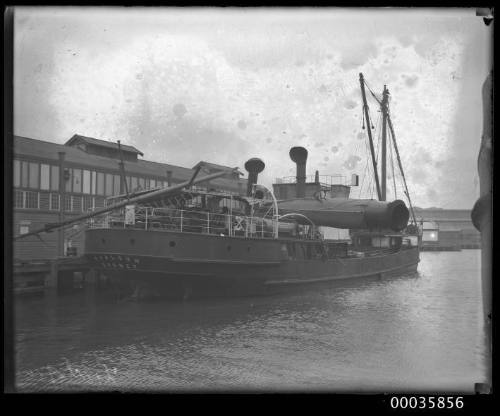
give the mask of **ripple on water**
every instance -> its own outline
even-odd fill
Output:
[[[123,390],[268,390],[285,389],[343,391],[431,390],[472,392],[474,383],[483,379],[485,354],[481,321],[479,259],[477,251],[465,251],[458,253],[422,253],[419,274],[391,279],[337,282],[331,285],[311,286],[291,293],[265,297],[198,301],[185,303],[168,302],[117,304],[98,297],[20,300],[16,306],[16,346],[17,384],[22,391],[118,389]]]

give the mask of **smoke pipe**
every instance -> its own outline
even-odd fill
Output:
[[[296,194],[297,198],[301,198],[305,197],[306,170],[306,163],[308,152],[304,147],[292,147],[289,153],[290,157],[296,164]]]
[[[265,166],[264,162],[258,158],[251,158],[244,164],[245,168],[249,174],[247,182],[247,196],[252,196],[252,190],[253,184],[257,183],[258,174],[264,170]]]

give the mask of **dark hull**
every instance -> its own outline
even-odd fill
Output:
[[[360,258],[302,259],[289,257],[285,245],[293,240],[254,239],[185,233],[119,229],[94,229],[86,231],[86,255],[92,266],[106,275],[121,292],[142,297],[155,296],[174,298],[258,295],[279,292],[286,287],[335,280],[399,274],[416,271],[419,260],[418,248],[409,248],[383,255]]]

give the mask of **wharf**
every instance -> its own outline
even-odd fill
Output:
[[[39,293],[51,288],[60,289],[69,289],[82,286],[85,280],[91,281],[95,281],[95,273],[90,267],[88,263],[82,255],[78,257],[63,257],[52,259],[42,259],[20,260],[14,261],[13,268],[13,282],[14,294],[20,294]]]
[[[459,246],[427,246],[423,245],[420,249],[422,251],[460,251],[463,249]]]
[[[470,243],[466,244],[463,243],[459,245],[455,244],[429,244],[424,242],[421,247],[421,251],[460,251],[466,249],[481,249],[481,244],[474,243]]]

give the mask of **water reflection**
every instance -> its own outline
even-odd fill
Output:
[[[84,294],[18,300],[16,307],[16,342],[18,385],[22,391],[111,389],[128,390],[264,390],[393,391],[406,390],[473,391],[473,384],[483,378],[481,312],[479,268],[479,251],[470,250],[457,253],[423,253],[418,274],[393,278],[346,281],[298,288],[289,293],[263,297],[203,300],[188,302],[114,302],[89,290]]]

